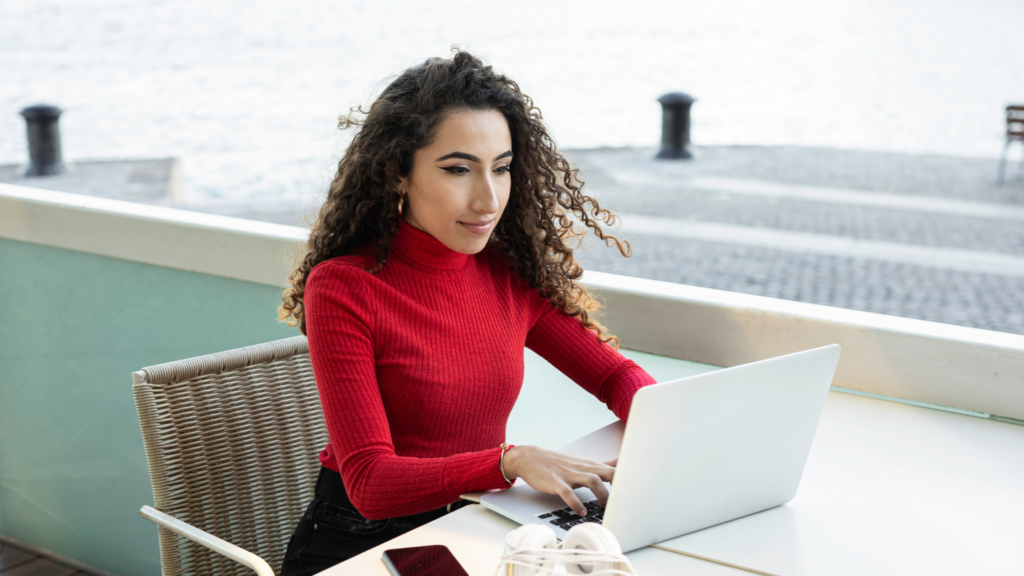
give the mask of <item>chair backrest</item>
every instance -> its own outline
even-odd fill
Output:
[[[1009,105],[1006,107],[1007,121],[1007,140],[1024,140],[1024,105]]]
[[[304,335],[254,346],[148,367],[134,374],[133,389],[151,478],[155,508],[258,555],[279,571],[288,541],[306,505],[311,500],[319,466],[317,456],[328,438]],[[163,576],[222,574],[252,574],[248,569],[160,527],[160,545]]]

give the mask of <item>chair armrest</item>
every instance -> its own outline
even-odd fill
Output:
[[[190,540],[252,569],[260,576],[275,576],[274,570],[259,556],[243,549],[215,536],[149,506],[143,506],[140,511],[141,516]]]

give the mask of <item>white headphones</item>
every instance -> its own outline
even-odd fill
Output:
[[[607,528],[595,523],[583,523],[570,528],[560,547],[553,529],[546,526],[535,524],[525,524],[507,535],[504,555],[495,573],[499,576],[540,576],[564,573],[555,570],[555,563],[563,563],[569,574],[593,576],[635,576],[635,572],[627,558],[623,555],[617,539]]]

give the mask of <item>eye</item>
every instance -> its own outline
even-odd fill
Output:
[[[452,174],[459,175],[469,174],[469,169],[463,166],[450,166],[440,168]]]
[[[504,165],[500,166],[494,170],[498,173],[501,174],[505,174],[510,172],[510,168],[511,168],[509,164]]]

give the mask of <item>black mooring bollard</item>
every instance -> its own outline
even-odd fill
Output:
[[[690,138],[690,109],[695,99],[685,93],[675,92],[661,96],[658,100],[663,108],[663,119],[662,146],[655,158],[662,159],[693,159],[693,153],[689,150]]]
[[[25,118],[26,122],[30,161],[23,175],[28,177],[60,174],[66,171],[66,167],[62,159],[62,155],[58,120],[63,110],[55,106],[41,104],[25,108],[19,113]]]

